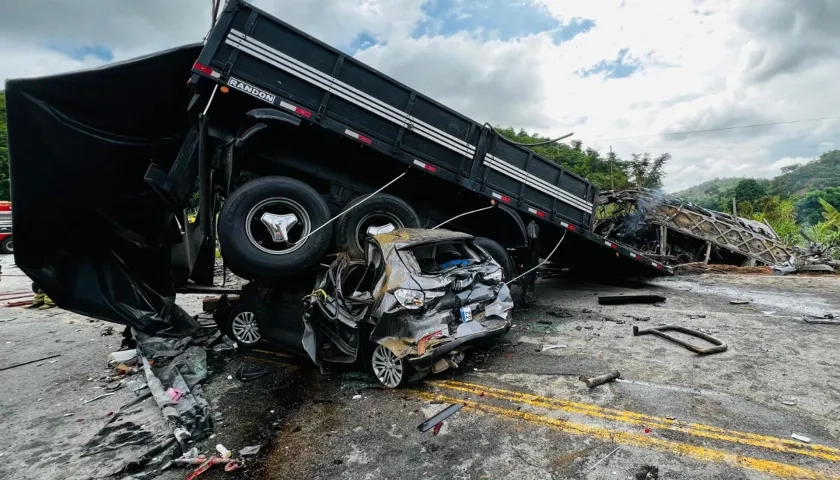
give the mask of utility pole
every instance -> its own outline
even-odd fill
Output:
[[[611,145],[610,144],[609,164],[610,168],[611,188],[613,190],[615,190],[613,171],[613,153]]]

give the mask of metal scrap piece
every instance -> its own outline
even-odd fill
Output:
[[[437,425],[450,417],[461,409],[465,405],[461,404],[452,404],[423,422],[417,427],[419,431],[424,433],[433,428]]]
[[[579,380],[584,382],[590,389],[608,382],[618,379],[620,376],[620,372],[616,370],[607,374],[602,375],[591,378],[588,378],[584,376],[580,376]]]
[[[702,332],[676,325],[667,325],[641,330],[636,326],[633,326],[633,335],[636,336],[648,334],[652,334],[678,344],[691,351],[700,355],[705,355],[724,352],[728,349],[727,344],[716,338]],[[667,334],[666,331],[675,331],[706,340],[715,346],[702,349],[683,340]]]

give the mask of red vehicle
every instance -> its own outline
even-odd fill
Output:
[[[5,254],[13,254],[11,202],[5,201],[0,201],[0,253]]]

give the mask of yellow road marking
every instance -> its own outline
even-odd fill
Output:
[[[432,385],[447,389],[479,395],[526,404],[536,407],[552,409],[631,424],[670,430],[700,437],[765,448],[778,452],[805,455],[831,461],[840,461],[840,449],[816,444],[803,444],[792,440],[752,433],[735,431],[701,424],[681,422],[635,412],[611,409],[589,404],[500,389],[481,385],[451,381],[432,381]]]
[[[784,463],[745,456],[720,450],[697,446],[679,442],[661,439],[641,434],[610,430],[605,428],[586,425],[539,415],[527,412],[513,410],[448,396],[420,392],[416,393],[422,399],[464,404],[465,408],[512,419],[523,420],[527,422],[560,430],[569,433],[581,435],[641,448],[655,448],[678,455],[691,457],[703,461],[724,463],[782,477],[815,480],[839,480],[839,477]]]

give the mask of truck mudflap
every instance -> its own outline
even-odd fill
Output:
[[[143,177],[151,162],[168,170],[190,127],[187,112],[189,71],[202,45],[189,45],[97,69],[47,77],[7,81],[6,91],[14,225],[16,264],[62,308],[85,315],[130,326],[149,334],[191,332],[199,325],[174,303],[174,287],[170,272],[170,243],[178,234],[173,231],[172,212],[149,187]]]

